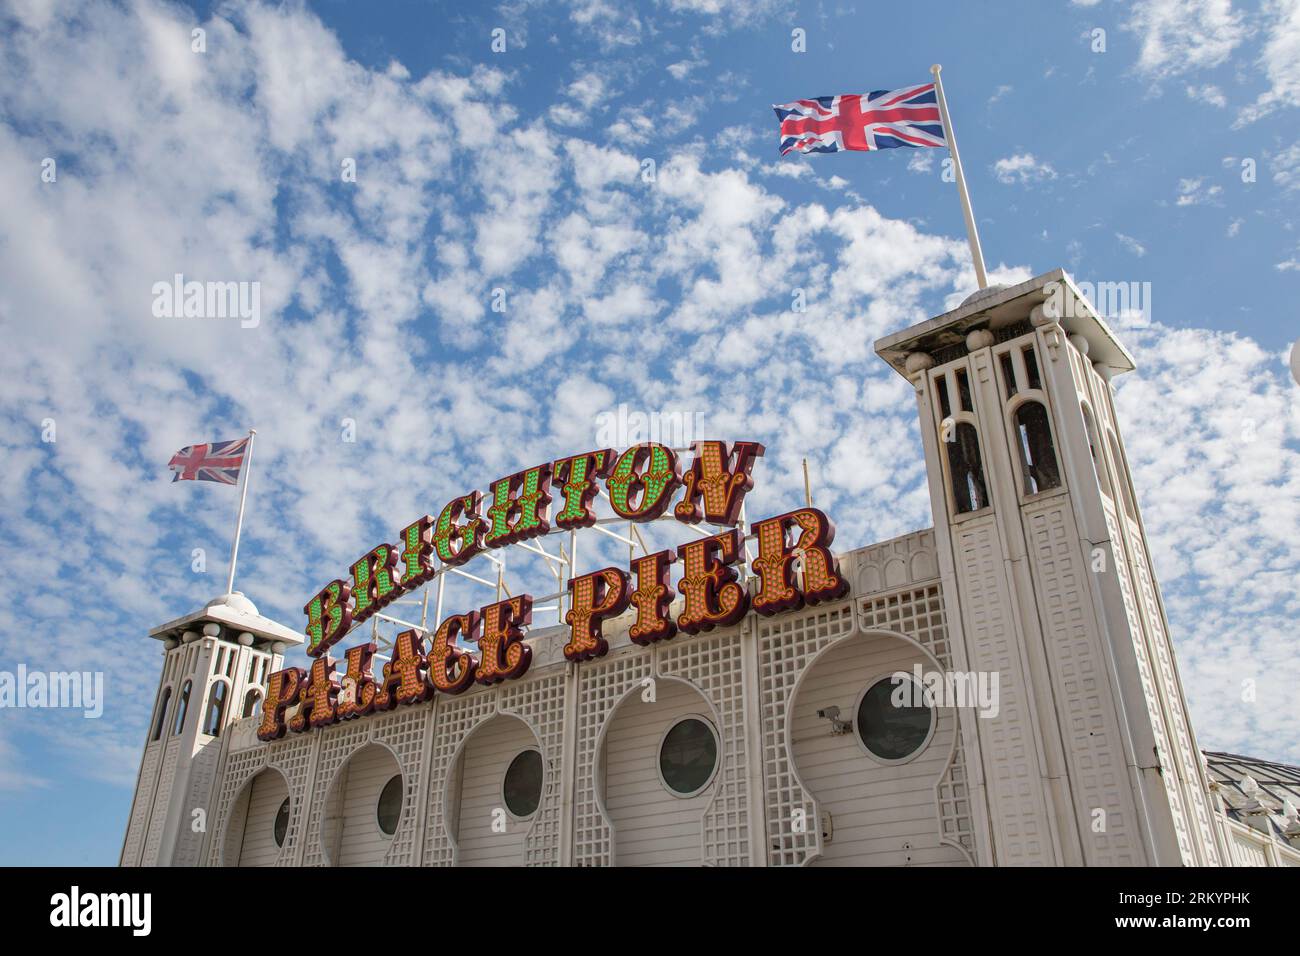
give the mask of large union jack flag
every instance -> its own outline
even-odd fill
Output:
[[[780,122],[780,154],[785,155],[790,152],[823,153],[844,150],[875,150],[899,147],[943,147],[947,145],[938,108],[934,83],[899,90],[821,97],[772,106]]]
[[[237,440],[185,446],[168,463],[174,474],[173,483],[180,480],[194,480],[211,481],[231,485],[236,485],[249,441],[247,437]]]

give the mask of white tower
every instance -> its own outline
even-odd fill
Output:
[[[222,732],[234,721],[259,711],[268,675],[282,667],[285,649],[303,643],[302,635],[259,615],[254,605],[238,591],[213,600],[203,609],[155,628],[149,634],[163,643],[163,664],[156,701],[148,729],[120,862],[121,866],[196,865],[200,862],[214,785],[219,771]]]
[[[916,387],[944,589],[961,615],[953,624],[959,669],[999,674],[1000,710],[994,718],[961,712],[975,796],[987,806],[991,862],[1001,865],[1219,865],[1225,858],[1172,649],[1163,602],[1150,563],[1147,539],[1134,496],[1109,381],[1134,367],[1133,360],[1063,271],[1057,270],[1017,286],[984,290],[950,312],[876,342],[876,351]]]

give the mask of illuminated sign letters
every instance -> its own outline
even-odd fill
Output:
[[[342,675],[329,650],[355,626],[406,593],[426,584],[443,569],[461,565],[484,551],[546,535],[550,531],[590,527],[597,522],[594,503],[602,482],[615,515],[633,522],[649,522],[668,515],[685,524],[707,523],[729,529],[632,560],[630,569],[607,567],[568,580],[570,637],[562,652],[571,662],[591,660],[608,652],[602,623],[632,609],[629,639],[643,645],[736,624],[751,610],[766,616],[845,596],[849,588],[831,551],[835,527],[824,513],[812,506],[752,523],[749,536],[736,526],[745,496],[753,487],[752,469],[765,448],[757,442],[696,441],[693,461],[684,470],[672,448],[649,441],[621,452],[602,448],[542,464],[492,482],[487,497],[475,490],[450,500],[435,518],[425,515],[402,530],[396,542],[378,544],[352,563],[348,578],[330,581],[305,605],[307,654],[314,658],[310,671],[292,667],[271,674],[257,736],[266,741],[430,699],[435,694],[460,694],[476,683],[486,685],[521,677],[529,668],[533,652],[523,638],[532,616],[533,597],[527,593],[442,620],[428,646],[417,628],[400,632],[379,677],[371,672],[376,645],[369,642],[345,651]],[[755,542],[757,554],[749,564],[757,585],[754,595],[739,578],[747,539]],[[671,615],[674,564],[680,566],[675,591],[684,599],[675,618]]]

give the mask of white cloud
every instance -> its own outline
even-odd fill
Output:
[[[1272,178],[1275,183],[1282,188],[1289,191],[1300,190],[1300,140],[1276,154],[1269,157],[1269,164],[1272,169]]]
[[[1177,206],[1185,206],[1198,205],[1216,201],[1222,192],[1222,187],[1214,184],[1206,186],[1204,177],[1180,178],[1178,186]]]
[[[1186,86],[1186,93],[1189,99],[1205,103],[1218,108],[1225,108],[1227,104],[1227,99],[1220,88],[1214,85],[1208,84],[1199,87],[1192,85]]]
[[[1001,183],[1009,185],[1018,184],[1022,185],[1056,179],[1057,173],[1048,162],[1038,160],[1030,153],[1022,153],[997,160],[993,167],[994,174]]]
[[[908,160],[907,167],[908,172],[920,174],[930,174],[934,167],[934,154],[931,149],[915,149]]]
[[[1124,28],[1138,35],[1140,50],[1137,66],[1144,73],[1160,78],[1220,65],[1248,35],[1240,14],[1232,9],[1231,0],[1135,0]]]
[[[576,101],[585,109],[589,110],[605,97],[607,92],[607,86],[605,80],[595,72],[587,72],[572,82],[567,89],[567,95]]]
[[[1133,237],[1117,232],[1116,237],[1125,250],[1138,257],[1142,257],[1146,255],[1146,247]]]
[[[642,38],[643,25],[632,4],[618,0],[570,0],[570,19],[578,26],[596,37],[603,49],[610,50],[638,45]]]
[[[1178,650],[1180,670],[1192,704],[1197,734],[1202,746],[1239,752],[1270,752],[1275,759],[1300,760],[1300,736],[1293,727],[1292,689],[1300,678],[1300,661],[1293,652],[1294,619],[1300,609],[1295,570],[1300,558],[1300,407],[1279,358],[1241,336],[1153,324],[1119,330],[1136,357],[1139,372],[1117,379],[1117,401],[1127,450]],[[1242,681],[1257,681],[1258,700],[1243,703]]]
[[[1259,61],[1270,83],[1270,89],[1259,96],[1254,104],[1243,111],[1236,126],[1247,124],[1271,113],[1279,108],[1300,106],[1300,0],[1272,0],[1264,4],[1264,10],[1270,21],[1267,31],[1267,37]]]

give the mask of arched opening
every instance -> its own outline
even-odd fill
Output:
[[[222,728],[226,703],[228,687],[224,681],[218,680],[213,683],[209,691],[209,698],[204,718],[203,733],[212,736],[219,736]]]
[[[963,851],[939,840],[943,830],[935,786],[947,771],[953,750],[958,720],[951,700],[930,698],[913,679],[917,666],[925,677],[936,669],[932,660],[914,644],[889,634],[867,633],[849,637],[828,648],[812,663],[796,689],[789,715],[789,748],[803,786],[816,798],[820,819],[808,823],[822,827],[823,851],[813,864],[847,866],[970,865]]]
[[[1060,487],[1061,482],[1059,465],[1057,460],[1049,417],[1045,405],[1036,401],[1027,401],[1020,405],[1014,413],[1015,437],[1019,456],[1024,494],[1031,495]]]
[[[260,689],[255,688],[249,690],[245,696],[242,713],[242,717],[246,718],[254,716],[260,703],[262,696]]]
[[[223,864],[239,866],[271,866],[276,862],[287,840],[292,804],[285,777],[275,768],[265,768],[247,783],[233,805],[224,845]]]
[[[406,798],[404,777],[392,752],[379,744],[369,744],[356,751],[341,768],[330,786],[325,803],[325,817],[321,831],[322,847],[328,864],[339,866],[382,865],[397,830],[414,822],[408,819],[413,811]]]
[[[973,512],[988,506],[990,502],[983,473],[978,434],[974,426],[965,421],[956,424],[946,444],[954,504],[958,514]]]
[[[171,687],[165,687],[160,698],[151,738],[154,742],[161,738],[166,723],[167,711],[171,695]]]
[[[653,701],[646,701],[640,689],[624,699],[611,716],[595,772],[604,807],[613,828],[615,865],[621,866],[694,866],[702,864],[702,822],[717,789],[723,755],[721,738],[710,705],[697,689],[678,680],[660,680],[655,684]]]
[[[540,807],[548,771],[536,736],[524,721],[511,715],[499,714],[477,726],[467,738],[454,765],[446,792],[445,818],[449,831],[455,834],[458,866],[516,866],[524,864],[524,841]]]
[[[1085,403],[1081,403],[1081,407],[1095,475],[1100,489],[1105,496],[1109,498],[1113,495],[1104,462],[1101,458],[1100,446],[1098,441],[1095,423],[1090,407]]]
[[[1107,435],[1122,497],[1125,511],[1130,519],[1137,520],[1137,515],[1135,499],[1131,478],[1114,431],[1107,429]]]
[[[183,729],[187,713],[192,686],[192,682],[188,680],[184,684],[179,698],[174,727],[174,735],[179,735]]]

